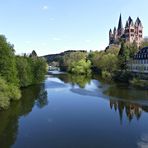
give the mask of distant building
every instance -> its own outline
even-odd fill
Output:
[[[118,28],[114,27],[113,32],[110,28],[109,35],[109,45],[114,44],[119,44],[119,42],[122,38],[123,39],[127,42],[132,43],[135,41],[137,44],[137,46],[140,46],[140,44],[143,40],[143,28],[141,20],[138,17],[135,23],[133,21],[131,17],[130,16],[126,22],[126,23],[125,27],[123,27],[121,14],[120,16],[118,26]]]
[[[128,70],[135,73],[141,73],[148,74],[148,47],[145,47],[143,48],[136,54],[135,55],[133,58],[134,59],[131,59],[128,63]]]

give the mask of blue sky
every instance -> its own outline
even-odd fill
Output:
[[[65,50],[77,49],[96,50],[101,50],[105,48],[108,44],[108,32],[110,28],[117,26],[120,13],[122,13],[122,17],[124,25],[129,15],[135,20],[137,16],[140,17],[144,27],[144,36],[148,36],[148,13],[147,15],[148,0],[0,0],[0,34],[4,34],[10,42],[15,45],[15,49],[17,54],[25,53],[29,53],[33,50],[37,51],[38,55],[42,55],[61,52]]]

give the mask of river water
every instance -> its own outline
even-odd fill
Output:
[[[55,73],[47,76],[43,84],[29,87],[22,90],[22,99],[18,102],[13,102],[10,108],[6,111],[0,112],[0,148],[76,148],[148,148],[148,91],[134,88],[121,84],[108,84],[97,78],[90,78],[82,76],[76,76],[60,73],[62,74]]]

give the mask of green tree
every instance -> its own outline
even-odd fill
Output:
[[[0,77],[0,109],[7,109],[9,107],[11,99],[12,100],[19,100],[21,97],[21,93],[18,87],[13,84],[8,83],[7,84],[5,80]]]
[[[102,57],[99,63],[99,66],[102,71],[106,71],[110,73],[111,74],[113,74],[117,69],[118,71],[118,66],[117,62],[118,64],[118,59],[116,55],[110,53],[108,54],[107,54],[103,56]]]
[[[60,62],[60,66],[61,68],[64,67],[64,70],[67,71],[68,71],[68,70],[71,66],[73,63],[73,62],[83,60],[81,59],[86,59],[87,55],[87,53],[86,52],[82,52],[78,51],[79,52],[69,52],[65,54],[62,58]]]
[[[91,72],[91,62],[88,60],[83,59],[79,61],[77,61],[72,63],[69,68],[69,72],[79,75],[79,74],[82,75],[89,75]]]
[[[127,69],[127,61],[128,61],[130,56],[130,52],[128,48],[127,47],[123,41],[121,44],[121,46],[118,57],[119,59],[119,66],[121,71],[126,71]]]
[[[17,74],[16,63],[15,58],[13,45],[11,45],[11,44],[7,42],[6,38],[4,36],[0,35],[0,74],[8,83],[12,83],[16,85],[18,85],[19,79],[18,81]]]
[[[33,75],[32,72],[31,65],[29,61],[30,59],[27,57],[22,57],[18,56],[17,58],[16,56],[16,62],[18,74],[19,81],[20,87],[26,87],[32,84]]]

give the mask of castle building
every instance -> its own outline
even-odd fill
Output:
[[[109,45],[113,44],[117,44],[118,45],[121,39],[124,39],[126,43],[127,42],[131,43],[136,42],[138,47],[139,45],[140,47],[140,44],[143,40],[143,28],[141,20],[138,18],[137,17],[135,24],[133,21],[131,17],[130,16],[126,22],[126,23],[125,27],[123,27],[121,14],[120,14],[118,26],[118,28],[114,27],[113,32],[110,28],[109,35]]]

